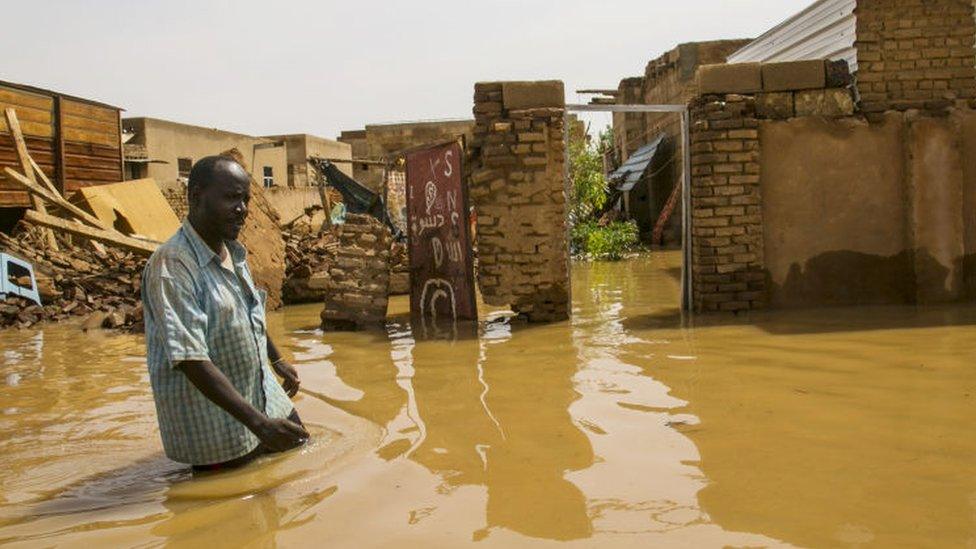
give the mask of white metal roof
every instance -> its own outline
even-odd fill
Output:
[[[808,59],[843,59],[847,61],[852,72],[857,71],[857,58],[855,46],[856,32],[855,0],[819,0],[813,4],[775,27],[731,55],[726,59],[729,63],[803,60]]]

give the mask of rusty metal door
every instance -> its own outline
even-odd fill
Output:
[[[458,321],[470,321],[477,320],[467,189],[462,183],[462,149],[457,140],[406,153],[408,243],[411,287],[410,302],[412,317],[426,333],[430,329],[439,332],[454,330]]]

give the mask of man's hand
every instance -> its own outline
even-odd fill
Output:
[[[272,363],[272,366],[277,375],[283,378],[282,383],[283,388],[289,397],[293,397],[297,394],[300,384],[297,370],[284,359],[280,359]]]
[[[282,452],[299,446],[307,441],[310,434],[300,425],[284,418],[265,418],[251,428],[254,433],[266,447],[275,452]]]

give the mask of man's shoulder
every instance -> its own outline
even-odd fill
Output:
[[[187,241],[181,229],[174,234],[171,238],[159,246],[156,251],[152,253],[146,265],[145,270],[148,273],[156,272],[162,267],[166,267],[183,266],[187,268],[192,268],[196,260],[193,250]]]

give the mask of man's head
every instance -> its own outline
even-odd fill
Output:
[[[247,216],[250,197],[250,177],[241,165],[231,158],[223,156],[210,156],[202,159],[193,165],[189,177],[188,186],[189,218],[196,231],[206,240],[217,238],[224,240],[236,240]]]

